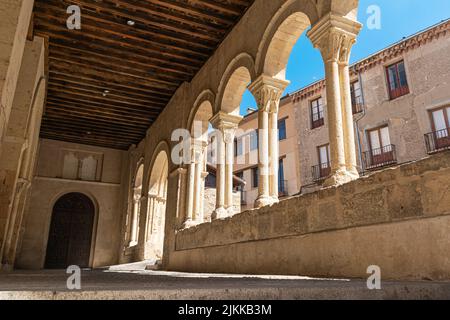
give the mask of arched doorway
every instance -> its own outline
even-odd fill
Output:
[[[95,206],[91,199],[85,195],[80,193],[70,193],[61,197],[55,204],[53,209],[46,254],[45,268],[50,269],[59,269],[66,268],[71,265],[76,265],[82,268],[89,267],[91,246],[95,214]]]

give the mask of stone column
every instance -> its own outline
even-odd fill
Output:
[[[150,194],[149,192],[148,197],[148,204],[147,217],[148,215],[147,230],[146,241],[150,241],[153,233],[154,226],[155,220],[154,222],[155,212],[155,208],[157,195],[155,194]]]
[[[349,57],[351,48],[355,41],[355,39],[353,38],[348,37],[343,40],[348,43],[344,43],[344,49],[340,57],[339,66],[339,70],[341,86],[342,112],[343,122],[345,157],[346,167],[348,174],[352,176],[352,180],[357,179],[359,175],[357,167],[357,160],[355,140],[355,128],[353,118],[353,113],[351,97],[349,66]]]
[[[207,145],[206,141],[196,141],[195,149],[195,195],[194,200],[195,198],[194,205],[194,220],[196,224],[203,222],[202,219],[202,201],[203,203],[202,195],[204,188],[204,180],[203,176],[205,164],[204,163],[204,156]]]
[[[259,194],[254,207],[261,207],[272,204],[278,201],[278,163],[279,159],[278,136],[278,115],[279,103],[283,92],[290,83],[287,81],[273,78],[265,75],[262,75],[250,85],[249,89],[254,96],[258,105],[258,120],[259,142],[258,149],[259,185]]]
[[[217,135],[217,157],[216,190],[216,209],[212,215],[212,219],[218,219],[226,217],[233,213],[233,174],[234,152],[234,142],[235,132],[239,124],[243,118],[242,116],[228,114],[221,111],[214,116],[210,121],[214,128],[218,130]]]
[[[191,161],[189,164],[187,171],[188,171],[187,189],[186,202],[187,200],[186,207],[185,220],[183,224],[183,228],[189,228],[193,223],[194,201],[195,201],[194,197],[195,189],[195,163],[194,158],[193,149],[191,149]]]
[[[138,241],[138,226],[139,220],[140,204],[140,200],[141,196],[140,193],[140,189],[136,189],[133,198],[133,211],[130,228],[130,238],[129,247],[131,247],[137,245]]]
[[[329,14],[323,18],[308,32],[308,36],[311,40],[315,47],[319,49],[322,55],[325,66],[327,97],[327,110],[329,130],[330,153],[331,167],[331,177],[325,181],[325,186],[340,185],[358,178],[356,167],[355,143],[354,139],[348,71],[348,61],[352,44],[355,42],[356,37],[362,26],[356,21],[347,18]]]

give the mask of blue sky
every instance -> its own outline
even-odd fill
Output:
[[[352,63],[362,59],[394,43],[421,30],[429,27],[443,20],[450,18],[450,0],[360,0],[360,7],[358,16],[358,20],[365,25],[359,36],[357,44],[353,48],[351,59]],[[285,93],[292,92],[324,77],[324,69],[320,54],[313,46],[304,34],[299,40],[293,50],[288,64],[287,73],[287,78],[291,83]],[[372,5],[378,5],[381,9],[381,29],[377,30],[369,30],[366,25],[368,17],[367,8]],[[256,108],[256,104],[251,94],[246,90],[241,105],[241,114],[245,114],[248,107]]]

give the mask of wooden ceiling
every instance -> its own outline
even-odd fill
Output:
[[[46,138],[127,150],[130,145],[139,143],[145,136],[147,130],[167,104],[179,86],[185,81],[190,81],[242,16],[254,0],[36,0],[34,12],[34,34],[49,38],[48,66],[49,80],[46,110],[42,120],[41,137]],[[69,30],[66,26],[67,19],[70,15],[65,12],[70,5],[78,5],[81,10],[81,30]],[[134,27],[127,24],[130,20],[134,22]]]

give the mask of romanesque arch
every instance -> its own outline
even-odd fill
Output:
[[[213,115],[213,107],[214,97],[210,91],[204,91],[196,101],[189,121],[189,130],[191,134],[190,153],[190,159],[187,170],[186,210],[184,220],[184,227],[188,227],[192,225],[204,222],[204,203],[203,201],[205,189],[205,179],[207,175],[207,161],[208,139],[209,130],[211,126],[210,121]]]
[[[286,68],[290,54],[295,44],[305,30],[312,24],[319,20],[318,7],[310,1],[302,1],[290,0],[283,5],[274,16],[266,28],[263,38],[258,49],[258,53],[256,59],[256,69],[258,74],[264,74],[275,78],[284,80],[286,75]]]
[[[144,169],[143,158],[139,162],[138,166],[133,178],[130,203],[131,203],[131,210],[129,219],[128,240],[128,247],[133,247],[138,244],[139,230],[139,220],[141,205],[142,190],[144,174]]]
[[[162,142],[156,149],[154,158],[152,160],[148,186],[148,191],[147,214],[145,232],[145,241],[144,258],[154,260],[162,260],[163,255],[166,212],[169,160],[169,148],[166,142]]]

